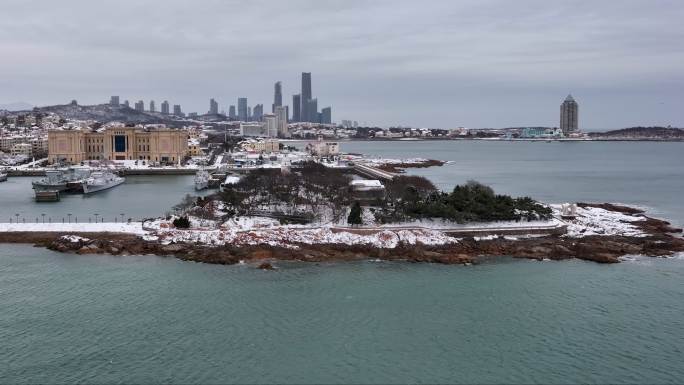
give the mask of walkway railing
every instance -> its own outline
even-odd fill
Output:
[[[90,216],[76,215],[69,213],[65,215],[54,215],[42,214],[37,216],[18,214],[3,218],[0,217],[0,223],[14,223],[18,224],[25,223],[41,223],[45,224],[54,223],[72,223],[76,224],[81,223],[125,223],[138,222],[143,220],[143,218],[139,218],[127,217],[122,213],[118,215],[106,215],[94,214]]]

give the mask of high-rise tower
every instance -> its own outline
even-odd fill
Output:
[[[311,73],[303,72],[302,74],[301,99],[300,101],[301,105],[301,110],[300,117],[302,121],[310,121],[309,104],[312,97],[312,90]]]
[[[560,128],[564,135],[568,136],[567,135],[574,132],[578,132],[578,105],[574,98],[569,94],[560,107]]]
[[[218,114],[218,104],[213,98],[211,99],[210,100],[210,108],[208,112],[208,114]]]
[[[300,122],[301,120],[301,95],[299,94],[295,94],[294,96],[293,94],[292,117],[292,121],[295,122]]]
[[[276,113],[275,112],[275,108],[281,106],[282,106],[282,85],[280,81],[277,81],[274,86],[274,102],[272,108],[272,112]]]
[[[244,122],[248,121],[249,114],[248,113],[248,108],[247,104],[248,102],[247,98],[238,98],[238,103],[237,107],[238,113],[238,120]]]

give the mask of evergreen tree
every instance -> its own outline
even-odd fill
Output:
[[[190,222],[187,216],[181,216],[181,217],[174,219],[173,223],[174,227],[181,229],[188,229],[190,226]]]
[[[353,226],[356,225],[361,225],[362,223],[361,215],[362,213],[362,209],[358,201],[355,201],[350,210],[347,221],[348,221],[348,224]]]

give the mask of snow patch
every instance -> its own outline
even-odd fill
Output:
[[[578,238],[594,235],[617,236],[640,237],[644,237],[648,235],[632,223],[646,220],[644,217],[630,215],[618,212],[606,210],[601,208],[591,207],[582,208],[578,207],[576,213],[577,217],[573,220],[567,220],[567,234],[564,236]],[[560,215],[560,205],[551,205],[557,215]]]
[[[74,235],[64,235],[66,236],[61,236],[60,238],[71,243],[85,242],[89,242],[91,240],[90,239]]]

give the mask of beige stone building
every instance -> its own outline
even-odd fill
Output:
[[[74,164],[89,160],[145,160],[151,162],[173,164],[177,163],[188,155],[188,133],[182,130],[163,128],[146,129],[139,127],[112,127],[99,131],[75,130],[48,130],[48,157],[50,163],[63,162]]]
[[[265,140],[247,140],[242,143],[241,147],[243,151],[261,153],[276,153],[280,151],[280,144],[279,140],[275,139],[267,139]]]

